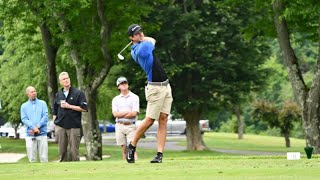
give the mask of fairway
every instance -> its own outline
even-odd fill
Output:
[[[222,158],[216,158],[192,160],[185,158],[181,158],[170,159],[161,164],[150,164],[147,159],[142,159],[134,164],[128,164],[123,161],[108,160],[97,162],[59,163],[55,162],[44,164],[37,163],[33,164],[27,164],[23,163],[17,164],[1,164],[0,169],[1,179],[111,179],[128,179],[128,177],[135,179],[224,179],[317,179],[320,175],[320,163],[319,159],[288,161],[284,159],[273,159],[272,157],[258,158],[252,157],[242,158],[228,157],[226,156]]]
[[[244,149],[254,151],[264,150],[265,151],[283,152],[283,155],[248,155],[220,153],[213,151],[189,152],[191,151],[166,151],[163,164],[154,164],[148,163],[154,155],[154,151],[147,149],[138,149],[139,157],[135,164],[129,164],[121,159],[121,149],[115,146],[103,146],[103,154],[112,156],[101,161],[87,161],[63,163],[57,162],[57,144],[53,143],[49,143],[49,163],[28,163],[26,157],[22,159],[17,163],[7,164],[6,163],[0,164],[0,179],[59,179],[144,179],[248,179],[313,179],[318,179],[320,176],[320,160],[317,155],[313,155],[312,159],[306,159],[305,153],[301,153],[301,160],[286,160],[285,151],[283,148],[283,138],[279,137],[275,137],[252,135],[246,135],[244,140],[236,140],[235,134],[221,133],[208,133],[203,137],[210,148],[232,149],[235,150]],[[24,140],[16,140],[4,138],[0,138],[0,142],[2,146],[1,152],[8,152],[25,153]],[[286,149],[287,151],[296,150],[300,150],[303,145],[303,140],[293,139],[293,149]],[[82,144],[81,149],[81,154],[84,154],[84,148]],[[180,144],[185,144],[185,140],[181,140]]]

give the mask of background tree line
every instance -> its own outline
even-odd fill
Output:
[[[140,95],[143,117],[145,76],[138,66],[130,59],[129,50],[125,51],[126,60],[122,62],[117,60],[116,53],[128,43],[126,28],[134,22],[143,26],[146,36],[152,36],[157,40],[156,51],[168,74],[173,90],[174,101],[173,113],[184,118],[187,122],[187,141],[189,150],[202,150],[206,148],[202,138],[198,124],[200,118],[212,119],[213,129],[218,130],[233,119],[240,139],[243,138],[243,133],[255,127],[269,127],[259,119],[254,119],[250,117],[251,103],[258,99],[267,99],[277,104],[294,98],[289,94],[294,94],[302,112],[304,133],[310,145],[318,147],[318,141],[311,140],[319,131],[311,125],[317,122],[318,116],[306,113],[308,108],[315,108],[319,98],[314,96],[319,83],[316,79],[316,57],[319,53],[315,50],[318,45],[319,39],[317,35],[319,23],[315,11],[320,6],[312,1],[272,1],[200,0],[168,1],[164,0],[135,2],[126,0],[112,1],[60,0],[59,2],[46,0],[38,1],[20,0],[0,0],[1,37],[0,42],[0,97],[6,119],[12,122],[20,122],[19,107],[25,99],[24,90],[26,86],[33,85],[37,88],[40,98],[51,104],[53,96],[58,89],[57,73],[67,70],[71,76],[72,84],[85,92],[89,106],[89,112],[84,114],[83,119],[84,138],[89,161],[101,159],[102,142],[97,119],[111,119],[111,99],[117,92],[114,81],[121,75],[128,77],[132,91]],[[287,53],[288,48],[302,58],[290,59]],[[283,34],[282,28],[291,26],[296,32]],[[302,12],[296,10],[301,5],[307,9]],[[280,64],[290,68],[288,74]],[[292,82],[293,92],[289,86],[287,78]],[[280,43],[280,49],[274,40],[276,37]],[[308,97],[314,104],[308,104]],[[293,43],[288,47],[288,39]],[[301,17],[307,18],[302,22]],[[282,63],[283,56],[286,61]]]

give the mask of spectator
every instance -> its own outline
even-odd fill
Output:
[[[120,92],[120,94],[113,98],[112,103],[112,111],[113,115],[116,119],[116,137],[117,145],[120,145],[122,148],[122,156],[125,161],[126,158],[126,144],[130,142],[132,139],[134,135],[136,129],[136,125],[135,125],[139,111],[139,97],[135,94],[129,90],[128,80],[124,77],[119,77],[116,82],[117,87]],[[137,154],[135,151],[135,159],[137,159]]]
[[[79,161],[80,159],[79,150],[80,142],[82,135],[82,129],[81,118],[82,112],[87,111],[87,106],[86,99],[84,93],[75,87],[71,86],[71,82],[69,76],[67,72],[62,72],[59,76],[59,81],[63,88],[58,92],[57,92],[53,103],[52,110],[53,117],[55,125],[55,132],[59,147],[59,152],[60,162],[65,161]]]
[[[25,137],[27,153],[29,162],[37,162],[37,155],[39,151],[39,156],[40,162],[48,162],[48,151],[47,132],[48,112],[48,108],[46,102],[37,98],[37,93],[35,87],[29,86],[26,90],[26,94],[29,100],[21,105],[21,120],[26,127],[26,137]]]

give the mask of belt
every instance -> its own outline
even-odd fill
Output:
[[[149,85],[162,86],[167,86],[169,84],[169,80],[167,79],[166,81],[160,82],[148,82]]]
[[[117,123],[125,125],[131,125],[136,123],[134,122],[117,122]]]

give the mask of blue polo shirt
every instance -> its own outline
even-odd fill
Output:
[[[144,71],[146,73],[147,79],[150,82],[162,82],[167,80],[167,76],[160,62],[153,52],[154,50],[154,45],[149,41],[142,41],[142,42],[134,44],[131,48],[131,55],[135,62],[137,62],[141,67]]]

